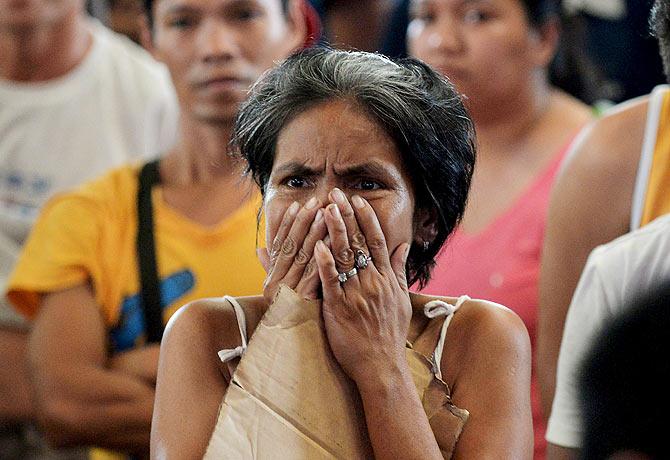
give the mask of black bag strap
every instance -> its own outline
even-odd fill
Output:
[[[141,304],[143,309],[147,339],[147,343],[160,343],[164,328],[163,323],[160,286],[157,267],[154,234],[153,207],[151,197],[152,187],[160,182],[160,177],[158,165],[159,160],[155,160],[144,165],[141,169],[139,175],[139,184],[137,197],[138,227],[136,242],[136,249],[138,258],[140,281]]]

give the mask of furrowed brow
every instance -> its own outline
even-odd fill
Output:
[[[354,165],[334,171],[337,176],[360,176],[383,177],[387,177],[395,175],[388,168],[376,162],[371,162],[362,164]]]
[[[303,163],[295,162],[289,162],[277,167],[275,171],[274,170],[274,175],[281,176],[293,175],[300,176],[314,176],[322,172],[313,168],[310,168]]]

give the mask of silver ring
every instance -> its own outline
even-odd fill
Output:
[[[372,257],[368,255],[367,255],[360,249],[356,251],[355,260],[355,267],[359,269],[363,269],[367,268],[368,264],[372,261]]]
[[[350,278],[357,275],[358,271],[356,267],[355,267],[350,270],[346,272],[344,272],[338,273],[338,279],[341,284],[345,282]]]

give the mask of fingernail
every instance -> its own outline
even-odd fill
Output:
[[[337,218],[335,219],[340,219],[340,213],[337,205],[336,204],[332,204],[328,206],[328,209],[332,217]]]
[[[331,193],[331,197],[335,202],[342,203],[346,202],[346,198],[342,191],[338,188],[334,188]]]
[[[317,202],[317,198],[315,197],[310,198],[305,205],[305,209],[309,210],[313,209],[316,206]]]
[[[352,202],[355,207],[361,209],[359,208],[363,208],[365,205],[364,201],[363,200],[360,196],[356,195],[355,194],[352,198]]]
[[[323,218],[323,209],[319,209],[315,217],[315,222],[320,222]]]
[[[322,240],[318,240],[315,246],[315,249],[321,252],[324,250],[325,245],[323,241]]]
[[[292,203],[288,210],[288,212],[291,216],[295,216],[299,210],[300,204],[296,201]]]

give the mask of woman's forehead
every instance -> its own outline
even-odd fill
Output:
[[[282,130],[278,139],[273,170],[288,164],[299,164],[316,172],[347,170],[368,163],[383,165],[387,168],[402,169],[402,161],[393,139],[375,122],[361,112],[343,111],[338,114],[334,106],[325,111],[320,110],[305,112],[297,117]]]
[[[378,123],[358,106],[346,101],[330,101],[304,111],[288,123],[279,134],[276,151],[275,164],[299,160],[315,165],[331,162],[360,162],[363,157],[376,158],[380,161],[400,161],[394,141]]]

